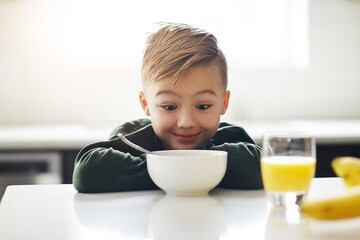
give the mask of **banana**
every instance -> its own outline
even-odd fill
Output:
[[[317,200],[313,200],[304,202],[301,206],[301,211],[306,215],[313,218],[323,220],[334,220],[350,218],[355,217],[360,217],[360,186],[356,186],[346,190],[343,194],[332,197]]]
[[[346,187],[352,187],[358,185],[360,185],[360,158],[352,157],[337,157],[332,161],[331,165],[336,175],[343,178]]]
[[[339,195],[322,199],[308,201],[303,203],[301,207],[301,211],[306,215],[313,218],[321,220],[334,220],[350,218],[355,217],[360,217],[360,158],[352,157],[338,157],[332,161],[331,165],[335,173],[338,177],[342,177],[347,188],[345,192]]]

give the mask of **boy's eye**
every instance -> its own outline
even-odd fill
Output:
[[[169,111],[175,110],[177,107],[178,106],[172,105],[162,105],[161,107],[166,110]]]
[[[200,110],[206,110],[210,108],[212,106],[209,104],[199,104],[201,105],[197,105],[196,108]]]

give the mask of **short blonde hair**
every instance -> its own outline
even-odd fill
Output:
[[[223,80],[225,92],[227,85],[227,63],[224,55],[218,46],[217,40],[215,36],[203,30],[186,24],[176,23],[160,23],[161,28],[147,38],[146,45],[143,57],[141,72],[142,72],[142,79],[143,83],[149,83],[160,80],[165,77],[174,76],[174,86],[178,81],[190,68],[201,65],[205,65],[214,61],[217,63],[220,69]]]

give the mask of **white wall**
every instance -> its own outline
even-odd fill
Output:
[[[66,25],[57,18],[57,14],[68,14],[66,1],[52,0],[20,0],[18,1],[0,1],[0,124],[83,123],[119,123],[144,116],[139,106],[137,94],[140,89],[140,51],[133,54],[139,55],[139,62],[132,67],[126,64],[126,58],[123,65],[87,66],[69,64],[69,57]],[[229,87],[232,93],[229,111],[223,120],[306,119],[345,119],[360,119],[360,1],[352,0],[310,0],[309,7],[310,64],[308,68],[301,70],[288,69],[259,71],[239,69],[229,62]],[[46,9],[46,15],[33,15],[34,7]],[[57,31],[51,31],[54,26],[58,27]]]
[[[309,119],[340,118],[360,119],[360,113],[360,2],[343,0],[309,0],[310,14],[310,65],[306,70],[268,71],[237,71],[233,69],[230,73],[233,82],[232,87],[237,91],[233,94],[232,105],[239,105],[235,111],[235,117],[251,119],[275,119],[279,118],[296,119]]]

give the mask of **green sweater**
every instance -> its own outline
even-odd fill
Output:
[[[151,179],[147,170],[146,161],[146,154],[133,149],[125,144],[116,136],[120,132],[131,141],[139,145],[152,151],[159,150],[164,150],[160,140],[155,134],[149,119],[141,119],[132,122],[128,122],[116,128],[110,135],[109,140],[95,143],[84,147],[78,154],[75,161],[75,166],[73,176],[73,183],[78,192],[91,193],[125,191],[158,189]],[[260,149],[249,136],[242,127],[226,123],[220,123],[219,128],[214,137],[198,146],[196,149],[223,150],[228,152],[228,158],[227,169],[224,178],[217,187],[235,189],[258,189],[263,187],[261,178],[260,167]]]

